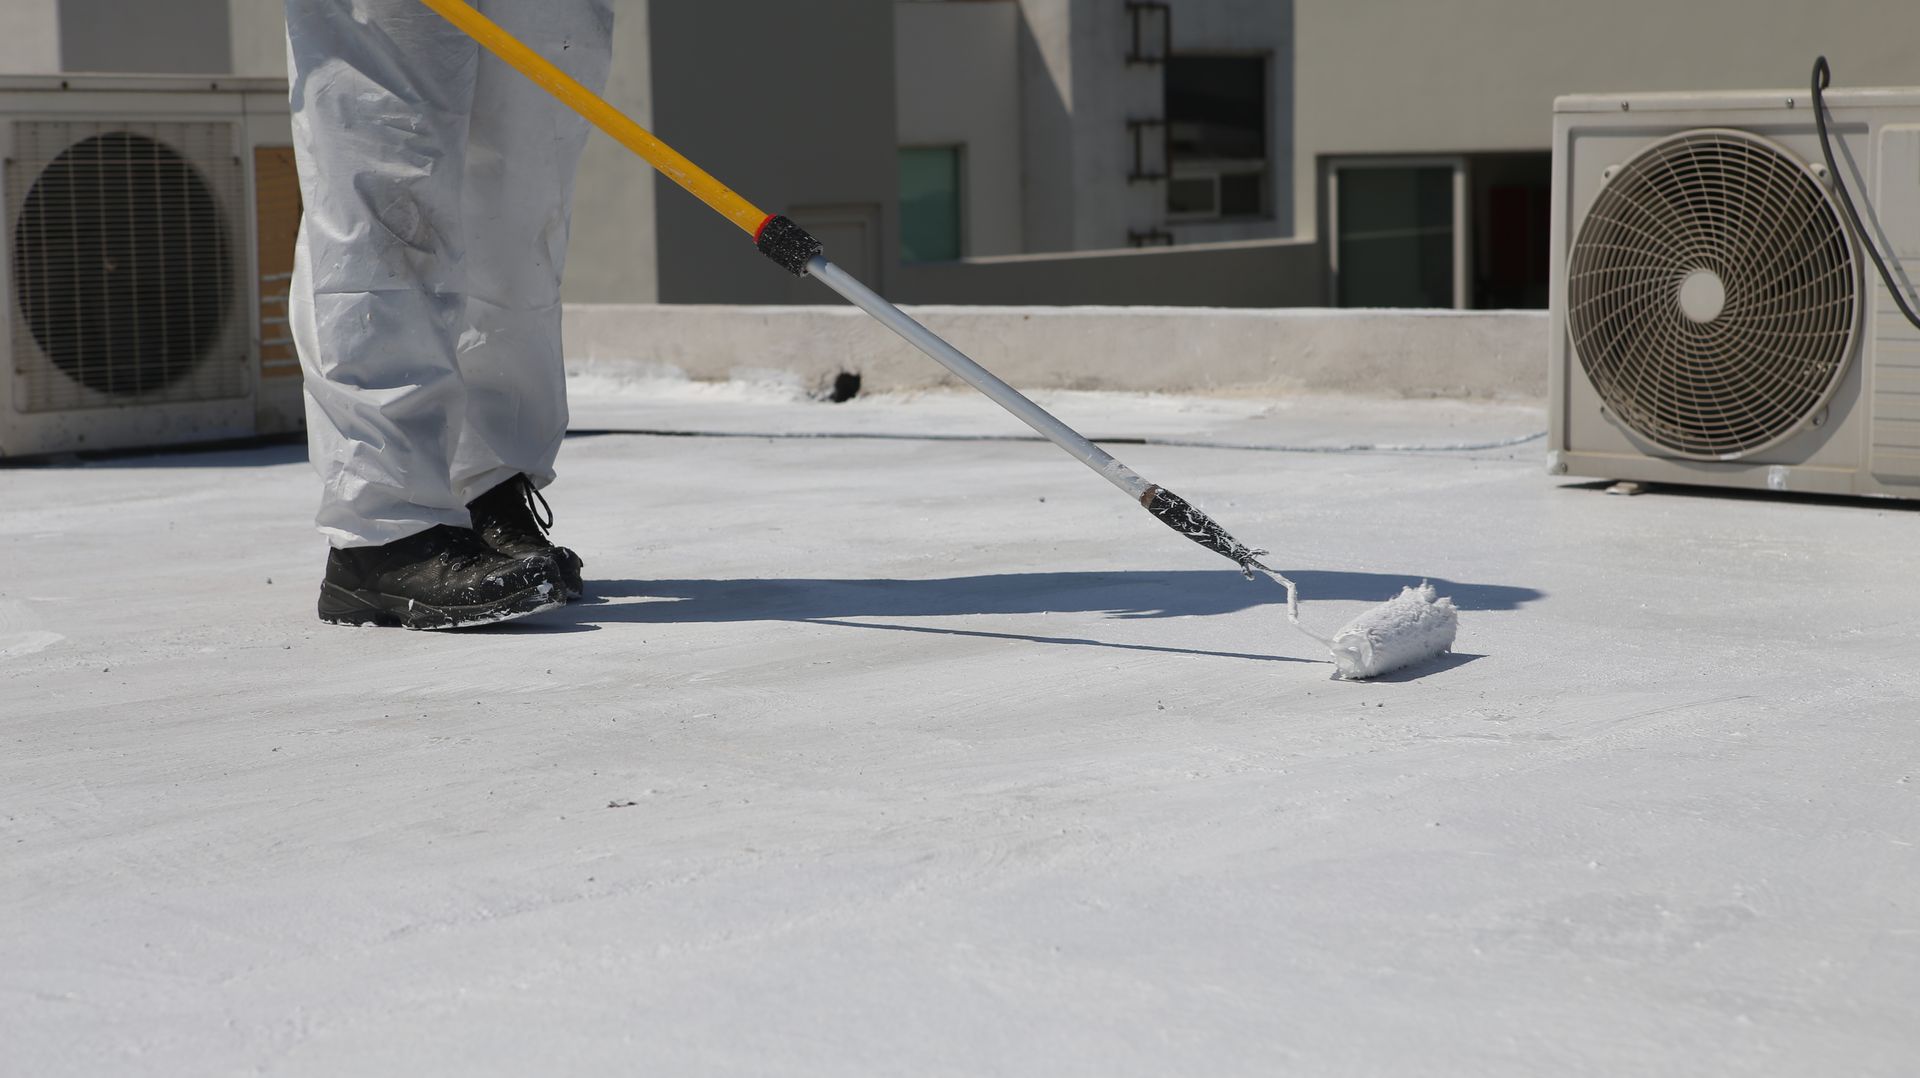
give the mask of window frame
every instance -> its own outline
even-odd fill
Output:
[[[1211,180],[1214,192],[1212,213],[1182,213],[1172,210],[1169,198],[1162,198],[1162,210],[1169,224],[1184,225],[1221,223],[1226,224],[1267,221],[1276,219],[1273,184],[1277,118],[1274,98],[1275,54],[1272,50],[1198,49],[1175,49],[1168,54],[1166,70],[1170,70],[1174,61],[1186,59],[1224,59],[1257,60],[1261,62],[1262,84],[1261,104],[1264,126],[1262,134],[1263,155],[1258,158],[1184,158],[1173,149],[1172,127],[1174,119],[1163,106],[1168,184],[1178,180]],[[1223,176],[1252,174],[1260,174],[1260,208],[1256,213],[1228,216],[1220,213],[1220,189]]]

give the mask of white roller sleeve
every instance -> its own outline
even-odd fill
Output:
[[[1408,587],[1397,597],[1361,615],[1338,632],[1331,640],[1331,649],[1339,678],[1355,680],[1370,678],[1450,652],[1457,633],[1458,617],[1451,598],[1438,598],[1435,588],[1424,582],[1418,587]]]

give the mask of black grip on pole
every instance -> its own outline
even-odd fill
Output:
[[[805,276],[807,263],[824,252],[822,243],[784,215],[770,217],[763,225],[755,240],[756,246],[764,255],[796,276]]]
[[[1255,568],[1266,568],[1257,561],[1266,551],[1250,548],[1236,540],[1211,518],[1179,496],[1154,485],[1142,499],[1143,506],[1155,517],[1174,530],[1196,543],[1216,552],[1238,564],[1244,574],[1252,579]]]

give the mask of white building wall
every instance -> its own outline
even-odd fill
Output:
[[[60,72],[59,10],[57,0],[8,0],[0,5],[0,74],[51,74]]]
[[[1124,4],[1105,0],[1020,0],[1023,18],[1022,90],[1026,113],[1025,151],[1027,250],[1038,252],[1125,248],[1129,231],[1148,231],[1164,223],[1162,184],[1132,182],[1133,144],[1127,125],[1130,119],[1157,118],[1162,112],[1161,72],[1156,66],[1126,64],[1132,27]]]
[[[963,145],[962,216],[965,256],[1011,255],[1023,251],[1021,174],[1020,13],[1016,0],[956,3],[915,1],[895,4],[896,125],[900,146]]]
[[[1553,97],[1576,92],[1805,88],[1815,55],[1828,54],[1839,80],[1848,85],[1920,85],[1920,5],[1911,0],[1610,0],[1434,0],[1393,4],[1347,0],[1297,0],[1297,123],[1293,189],[1298,234],[1314,234],[1318,161],[1325,155],[1523,150],[1546,152],[1550,148]]]
[[[1020,0],[1021,22],[1019,29],[1019,82],[1022,107],[1022,158],[1023,168],[1022,215],[1024,244],[1028,252],[1063,251],[1075,249],[1075,164],[1073,0]]]
[[[229,20],[232,54],[232,71],[235,75],[286,78],[287,72],[284,7],[282,3],[259,0],[229,0]]]
[[[1135,152],[1127,121],[1163,116],[1163,72],[1157,65],[1126,63],[1131,44],[1131,22],[1124,4],[1098,0],[1074,0],[1073,48],[1075,80],[1074,149],[1075,163],[1074,248],[1080,250],[1127,247],[1129,231],[1148,231],[1164,223],[1164,184],[1131,180]]]

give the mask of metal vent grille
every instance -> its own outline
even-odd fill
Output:
[[[1757,452],[1790,436],[1816,415],[1836,387],[1854,347],[1859,308],[1854,254],[1847,234],[1821,183],[1804,165],[1770,142],[1733,130],[1699,130],[1658,142],[1613,172],[1578,230],[1568,270],[1568,327],[1579,360],[1607,407],[1639,434],[1679,455],[1704,459],[1729,459]]]
[[[102,123],[23,121],[14,123],[14,152],[5,164],[14,316],[12,339],[18,408],[35,412],[143,403],[202,401],[240,396],[247,392],[244,227],[232,215],[244,208],[242,164],[233,152],[236,134],[232,123]]]

